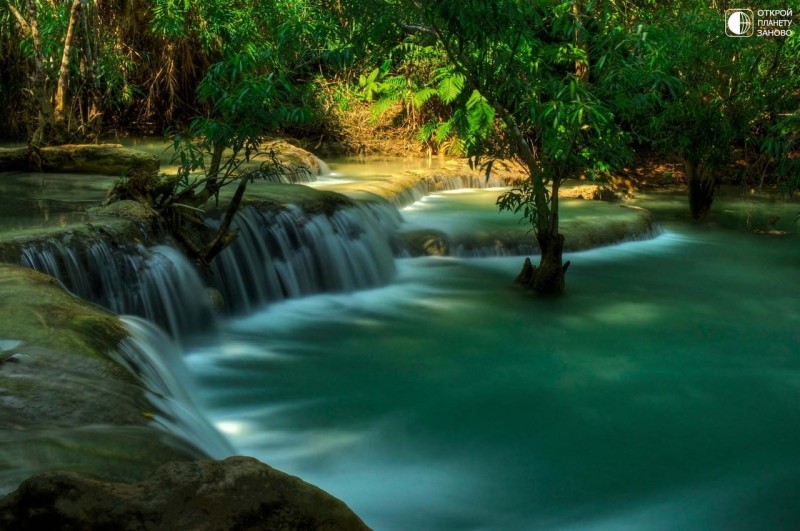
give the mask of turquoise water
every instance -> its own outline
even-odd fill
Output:
[[[425,258],[398,260],[398,276],[390,286],[351,294],[321,295],[274,304],[246,318],[228,321],[219,338],[190,352],[188,363],[198,380],[203,407],[238,450],[315,483],[347,502],[368,524],[378,530],[535,529],[791,529],[800,527],[800,298],[800,243],[796,235],[768,237],[733,230],[723,210],[738,211],[737,201],[719,203],[720,218],[700,227],[681,221],[671,198],[656,205],[668,221],[660,238],[569,255],[568,293],[557,299],[538,299],[510,285],[521,265],[521,257],[477,259]],[[784,215],[794,207],[782,205]]]
[[[539,300],[510,284],[521,265],[522,257],[473,259],[425,258],[397,260],[397,277],[386,287],[346,294],[317,295],[273,304],[243,318],[224,321],[220,333],[193,348],[186,359],[197,382],[195,399],[240,453],[249,454],[315,484],[342,498],[376,530],[673,529],[800,529],[800,246],[794,222],[795,204],[738,194],[716,202],[711,221],[697,226],[686,221],[686,198],[680,195],[643,196],[638,204],[654,209],[666,232],[656,239],[572,254],[565,297]],[[1,188],[9,198],[0,214],[0,229],[67,222],[90,201],[101,199],[111,177],[16,175]],[[515,226],[517,221],[495,214],[490,191],[436,194],[404,211],[408,228],[428,227],[454,233]],[[387,178],[390,167],[361,168],[333,164],[329,183]],[[782,237],[749,233],[772,228],[791,233]]]

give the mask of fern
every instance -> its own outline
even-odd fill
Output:
[[[446,104],[450,104],[456,101],[456,100],[461,94],[465,84],[464,76],[458,73],[454,73],[454,74],[441,78],[436,88],[439,98]]]
[[[413,94],[412,99],[413,106],[416,108],[420,108],[426,103],[434,96],[437,94],[437,90],[430,87],[426,87],[418,91]]]

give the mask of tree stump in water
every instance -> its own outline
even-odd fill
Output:
[[[516,278],[514,282],[523,286],[528,287],[532,284],[535,274],[535,268],[532,263],[529,257],[526,257],[523,265],[522,269]]]

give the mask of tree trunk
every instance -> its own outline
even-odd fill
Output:
[[[75,33],[75,28],[80,12],[81,0],[73,0],[71,8],[69,21],[65,38],[61,60],[55,100],[54,117],[56,121],[61,122],[64,120],[64,115],[67,105],[67,101],[70,67],[70,59],[72,47],[72,43]]]
[[[570,263],[563,264],[562,256],[565,238],[562,234],[556,233],[554,234],[539,234],[537,238],[541,251],[540,262],[534,273],[531,286],[536,292],[543,294],[558,294],[563,292],[565,288],[565,273]]]
[[[696,220],[703,220],[708,214],[713,202],[715,179],[712,171],[700,163],[696,163],[692,161],[684,160],[684,165],[689,187],[689,198],[690,210],[692,218]]]
[[[33,88],[32,92],[39,108],[37,128],[30,139],[30,145],[37,147],[44,145],[49,141],[49,137],[54,124],[53,115],[53,108],[46,91],[46,76],[40,38],[37,9],[35,0],[27,0],[27,11],[30,19],[28,23],[33,45],[35,66]]]
[[[561,294],[565,288],[565,274],[571,262],[562,263],[564,242],[564,236],[560,234],[550,234],[546,233],[536,236],[541,250],[540,262],[538,266],[533,266],[530,258],[526,258],[521,271],[517,277],[516,282],[541,294]]]
[[[582,15],[583,7],[581,0],[575,0],[572,5],[572,13],[574,21],[574,36],[575,46],[585,52],[588,58],[588,43],[581,30],[582,25],[580,20]],[[586,84],[589,80],[589,63],[581,60],[575,60],[575,74],[578,81]]]

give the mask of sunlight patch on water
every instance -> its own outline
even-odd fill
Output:
[[[230,421],[219,421],[215,423],[215,427],[224,434],[230,436],[240,436],[248,430],[248,426],[244,422]]]
[[[587,317],[606,325],[628,325],[635,324],[639,325],[657,322],[663,315],[663,308],[654,303],[632,302],[623,302],[619,303],[610,303]],[[566,316],[564,321],[569,321],[572,317]],[[579,322],[574,324],[579,326]]]

